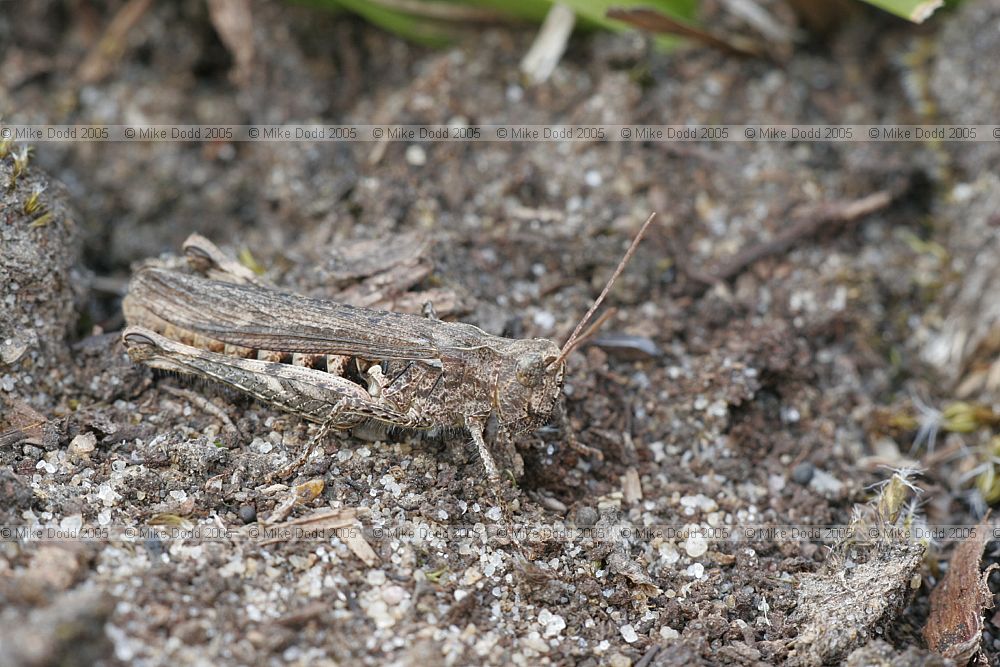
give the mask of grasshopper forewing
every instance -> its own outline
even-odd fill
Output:
[[[343,429],[371,420],[408,428],[463,427],[470,431],[492,483],[499,482],[499,472],[483,437],[486,424],[492,417],[498,425],[498,437],[509,443],[514,436],[545,424],[561,395],[565,355],[577,344],[580,325],[563,348],[548,339],[510,339],[491,335],[474,326],[393,312],[361,308],[276,290],[261,285],[222,281],[149,267],[134,275],[122,307],[129,325],[122,337],[131,359],[154,367],[197,375],[221,382],[330,428]],[[600,303],[652,220],[650,215],[586,321]],[[217,252],[216,248],[198,252],[199,261]]]

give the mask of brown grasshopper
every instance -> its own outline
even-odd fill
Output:
[[[228,282],[154,268],[141,269],[132,279],[122,307],[129,326],[121,337],[131,359],[154,367],[213,379],[322,425],[315,442],[330,429],[348,429],[370,420],[406,428],[461,427],[470,432],[491,482],[497,486],[500,474],[483,436],[489,419],[496,419],[498,440],[509,446],[514,437],[545,424],[561,395],[566,356],[585,336],[579,335],[624,268],[656,214],[651,215],[643,225],[607,285],[562,348],[548,339],[512,339],[494,336],[468,324],[346,305],[267,288],[203,239],[185,245],[190,264],[204,272],[209,265]],[[307,459],[310,446],[291,469]]]

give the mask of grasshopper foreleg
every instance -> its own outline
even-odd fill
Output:
[[[490,483],[495,490],[499,488],[500,478],[498,467],[484,439],[484,429],[485,425],[482,421],[470,418],[466,420],[466,425],[472,436],[473,440],[477,447],[480,457],[485,469]]]
[[[510,508],[501,494],[501,481],[498,467],[494,458],[485,441],[484,435],[485,421],[473,418],[466,418],[466,427],[470,432],[479,452],[480,458],[484,466],[491,489],[498,507],[501,512],[501,524],[512,542],[522,554],[526,553],[525,548],[515,531],[512,515]]]

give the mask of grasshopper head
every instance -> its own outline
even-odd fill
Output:
[[[505,362],[499,370],[495,387],[494,408],[501,423],[512,433],[523,432],[542,425],[554,408],[562,389],[565,357],[592,334],[613,312],[613,308],[595,321],[586,332],[582,331],[605,298],[616,280],[627,264],[656,214],[652,213],[645,221],[601,293],[578,324],[561,349],[551,341],[543,339],[511,340],[503,355]]]
[[[510,373],[501,373],[496,390],[497,417],[513,432],[522,432],[543,424],[553,410],[562,390],[564,363],[552,364],[558,359],[560,351],[556,344],[546,339],[513,340],[507,355]]]

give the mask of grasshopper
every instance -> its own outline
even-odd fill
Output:
[[[133,277],[122,306],[128,324],[121,337],[131,360],[156,368],[199,376],[225,384],[321,425],[321,431],[290,470],[307,460],[313,444],[331,429],[349,429],[369,420],[406,428],[460,427],[470,433],[491,483],[499,485],[499,471],[484,437],[489,420],[496,420],[498,442],[510,447],[515,437],[545,424],[561,396],[566,356],[589,334],[579,335],[631,257],[656,214],[646,220],[602,292],[562,347],[547,339],[512,339],[490,335],[473,325],[436,320],[429,307],[426,317],[357,307],[270,289],[200,236],[192,236],[185,248],[189,263],[200,271],[227,279],[217,280],[155,268],[140,269]]]

